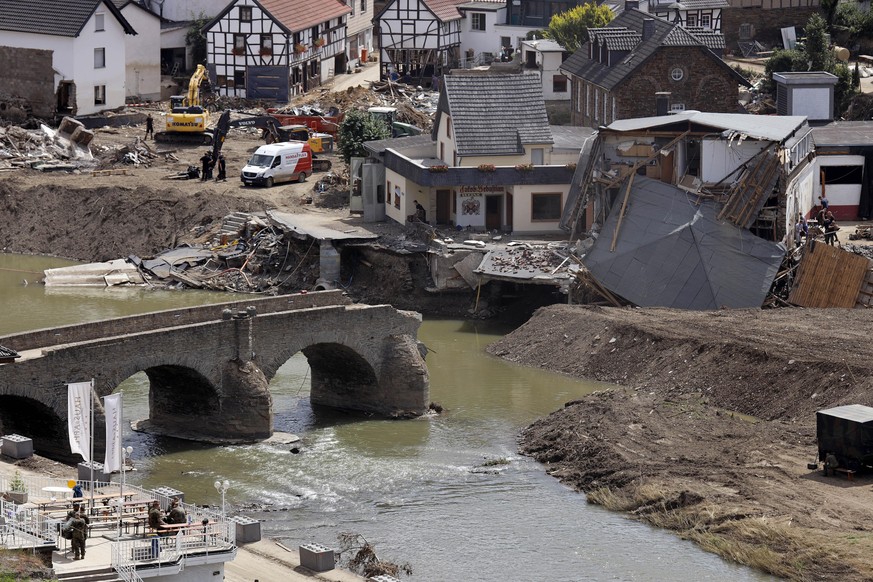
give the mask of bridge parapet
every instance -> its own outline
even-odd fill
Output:
[[[200,323],[220,319],[225,309],[242,310],[251,305],[255,306],[259,314],[265,314],[299,309],[351,304],[350,300],[338,290],[284,295],[200,306],[154,312],[135,316],[129,316],[54,328],[38,330],[19,334],[0,336],[0,344],[19,352],[53,345],[85,342],[111,336],[120,336],[176,326]]]

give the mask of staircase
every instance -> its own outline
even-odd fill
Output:
[[[57,579],[61,582],[122,582],[117,573],[112,567],[104,567],[87,570],[72,571],[64,573],[56,573]]]

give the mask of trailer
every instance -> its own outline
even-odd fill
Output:
[[[873,408],[862,405],[844,405],[816,412],[818,451],[819,461],[824,461],[828,453],[832,452],[837,458],[840,467],[853,471],[860,471],[867,467],[873,467]]]

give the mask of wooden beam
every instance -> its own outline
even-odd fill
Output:
[[[622,203],[616,227],[614,232],[610,249],[610,252],[614,252],[617,243],[617,239],[626,209],[629,196],[634,181],[635,173],[632,173],[628,181],[626,191]]]

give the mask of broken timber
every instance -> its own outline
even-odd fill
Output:
[[[725,219],[742,228],[748,228],[754,220],[754,213],[763,199],[772,189],[779,165],[779,157],[768,148],[757,154],[757,162],[752,169],[743,173],[740,179],[730,192],[728,199],[717,219]]]

